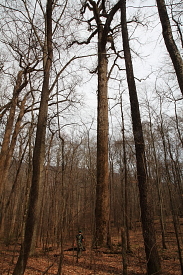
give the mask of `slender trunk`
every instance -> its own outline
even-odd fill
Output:
[[[122,254],[123,270],[123,275],[127,275],[128,274],[127,255],[127,245],[126,240],[127,242],[126,237],[126,229],[122,227],[121,230],[121,234],[122,250]]]
[[[136,157],[137,171],[137,175],[140,197],[141,214],[143,235],[147,262],[147,271],[148,275],[153,274],[160,274],[160,264],[158,252],[156,243],[156,239],[154,225],[153,221],[152,208],[149,198],[147,176],[147,171],[145,153],[145,148],[142,128],[139,107],[135,82],[134,78],[133,67],[131,57],[129,42],[127,26],[126,15],[126,1],[120,0],[121,4],[121,21],[122,29],[123,47],[125,59],[127,79],[129,91],[133,129],[134,139],[135,143]]]
[[[28,81],[27,83],[26,77],[23,82],[22,84],[22,80],[24,72],[24,71],[20,71],[17,76],[16,84],[14,88],[13,95],[13,96],[10,109],[5,131],[1,148],[0,159],[0,194],[1,196],[6,181],[11,160],[14,149],[13,145],[12,147],[11,145],[11,153],[10,150],[10,146],[13,129],[14,122],[16,109],[18,100],[18,97],[23,88],[27,85]],[[17,121],[17,127],[19,131],[21,119],[23,116],[22,108],[24,110],[25,101],[24,99],[22,105],[21,103],[21,108],[19,118]],[[15,144],[17,136],[17,132],[18,132],[15,127],[14,133],[16,133],[16,137],[14,134],[14,139],[12,139],[12,143],[15,147]]]
[[[160,132],[163,144],[164,156],[165,166],[166,170],[167,184],[169,194],[170,204],[172,216],[175,233],[177,243],[179,259],[182,275],[183,273],[183,261],[181,245],[180,236],[181,235],[179,231],[180,226],[177,213],[176,212],[175,208],[175,204],[173,200],[172,193],[173,193],[172,188],[171,178],[170,174],[169,167],[167,159],[167,155],[165,138],[163,129],[163,125],[162,114],[160,114],[161,118],[161,125]]]
[[[120,104],[121,112],[122,128],[122,132],[123,150],[123,156],[124,174],[124,209],[124,221],[125,225],[124,226],[126,234],[126,238],[127,250],[130,251],[130,239],[129,234],[128,217],[128,202],[127,193],[128,195],[127,188],[128,184],[127,173],[127,164],[126,149],[125,134],[123,109],[122,102],[122,94],[121,96],[121,100]]]
[[[160,170],[155,147],[154,135],[153,134],[152,123],[150,111],[150,107],[148,103],[149,114],[150,128],[151,141],[153,153],[152,154],[154,157],[155,165],[156,185],[158,194],[158,198],[160,207],[160,219],[161,229],[162,241],[162,245],[163,249],[166,249],[165,232],[166,234],[165,227],[165,221],[163,207],[163,197],[161,185],[161,178],[159,170]]]
[[[183,96],[183,61],[180,53],[177,47],[173,37],[171,26],[167,11],[165,1],[163,0],[156,0],[158,8],[159,15],[162,27],[162,31],[164,39],[165,44],[168,52],[172,61],[176,74],[179,85],[182,94]]]
[[[182,189],[182,186],[181,181],[182,183],[181,177],[179,173],[179,168],[176,160],[174,160],[173,153],[171,149],[171,145],[170,142],[169,137],[167,137],[168,147],[169,154],[171,161],[172,171],[172,175],[174,179],[175,184],[176,182],[175,186],[178,192],[177,203],[179,202],[180,206],[179,207],[179,211],[180,215],[182,215],[183,207]]]
[[[13,275],[22,275],[24,274],[31,247],[32,239],[36,221],[37,223],[37,207],[39,190],[39,186],[42,179],[44,158],[45,152],[45,140],[47,117],[48,109],[49,87],[50,72],[52,61],[53,50],[52,49],[52,0],[47,0],[46,17],[46,27],[47,25],[46,33],[47,55],[44,70],[44,74],[43,85],[42,89],[40,106],[38,120],[36,137],[34,150],[33,155],[33,173],[29,201],[27,217],[25,227],[25,231],[24,240],[22,244],[19,257],[13,273]]]
[[[24,111],[26,100],[26,96],[25,96],[21,103],[19,116],[18,116],[14,129],[13,133],[11,133],[12,129],[9,129],[9,133],[8,136],[7,135],[7,131],[5,134],[6,138],[6,141],[3,145],[2,151],[6,150],[5,149],[5,147],[7,151],[3,153],[2,154],[1,162],[2,168],[0,175],[1,180],[2,188],[5,187],[9,172],[10,166],[11,166],[12,158],[18,135],[20,130],[22,119],[24,115]],[[1,203],[0,228],[1,228],[0,236],[2,234],[4,234],[3,231],[3,221],[5,217],[6,207],[6,205],[3,205],[3,200]],[[16,184],[16,179],[12,187],[12,190]],[[8,142],[7,138],[9,135],[9,140]],[[10,196],[13,192],[13,189],[10,194]],[[12,136],[11,138],[11,142],[10,140],[10,136]]]
[[[177,111],[176,101],[174,102],[175,110],[175,119],[177,132],[179,139],[181,143],[182,148],[183,146],[183,141],[182,132],[179,126],[179,121]]]

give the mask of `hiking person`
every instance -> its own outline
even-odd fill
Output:
[[[80,259],[81,254],[84,249],[83,245],[84,239],[83,234],[82,236],[82,232],[80,229],[78,233],[76,236],[77,251],[77,262],[79,257]]]

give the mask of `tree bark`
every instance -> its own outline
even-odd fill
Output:
[[[14,130],[13,139],[12,137],[13,127],[14,125],[15,115],[18,99],[19,94],[28,83],[26,77],[23,82],[23,75],[26,73],[23,70],[18,72],[15,88],[14,86],[13,97],[11,103],[9,114],[3,139],[0,156],[0,195],[1,195],[6,182],[13,152],[14,150],[15,145],[18,131],[20,127],[21,120],[24,114],[25,97],[22,104],[21,105],[20,113]]]
[[[126,148],[125,131],[125,127],[123,110],[122,95],[121,93],[120,106],[121,113],[122,131],[121,129],[122,133],[123,153],[123,157],[124,173],[124,192],[123,207],[124,211],[123,216],[123,220],[126,237],[126,248],[129,252],[130,250],[130,239],[129,234],[128,209],[128,198],[127,194],[128,194],[127,190],[128,182],[127,165],[127,159]]]
[[[173,187],[173,186],[170,174],[168,162],[167,148],[166,144],[165,135],[163,128],[163,120],[162,115],[162,111],[160,108],[160,120],[161,118],[160,127],[160,132],[162,140],[164,153],[164,159],[166,172],[167,182],[167,186],[169,195],[172,217],[175,233],[177,244],[179,259],[182,275],[183,273],[183,261],[180,237],[180,226],[177,211],[176,209],[174,200],[172,195],[174,192],[172,191]]]
[[[142,127],[138,100],[135,81],[134,78],[133,67],[131,57],[129,42],[127,25],[126,16],[126,0],[120,0],[121,6],[121,23],[122,29],[123,47],[125,60],[127,79],[129,91],[133,129],[133,133],[134,137],[136,154],[137,174],[138,184],[140,196],[141,217],[142,221],[142,227],[144,242],[145,249],[147,262],[147,271],[148,275],[153,274],[160,274],[160,264],[159,257],[156,244],[156,239],[153,220],[152,209],[150,201],[148,197],[148,192],[147,171],[145,153],[145,148]]]
[[[97,133],[97,176],[96,199],[96,208],[95,212],[96,216],[96,239],[97,245],[106,245],[107,236],[107,232],[109,217],[109,183],[108,160],[108,108],[107,85],[107,60],[105,47],[102,47],[102,35],[103,27],[99,25],[98,36],[98,117],[97,122],[98,120]]]
[[[163,0],[156,0],[159,14],[160,19],[162,27],[162,32],[164,39],[165,44],[168,52],[172,61],[176,74],[179,85],[182,94],[183,96],[183,61],[180,53],[174,40],[173,36],[170,22],[167,11],[165,1]]]
[[[100,18],[99,10],[96,6],[96,4],[94,1],[90,0],[90,3],[92,3],[98,29],[98,106],[97,129],[97,176],[96,199],[95,217],[96,221],[96,245],[103,246],[108,245],[110,237],[108,233],[109,229],[110,211],[110,203],[109,180],[108,145],[108,84],[108,76],[107,74],[108,62],[106,50],[107,37],[109,33],[110,29],[111,22],[115,13],[116,13],[119,8],[119,2],[115,5],[107,15],[107,18],[105,24],[103,24]],[[102,11],[106,13],[104,0],[102,8]]]
[[[95,234],[95,246],[104,246],[108,243],[109,237],[108,231],[109,231],[110,204],[109,183],[108,144],[108,79],[107,70],[108,66],[108,62],[106,50],[107,38],[109,34],[110,30],[110,26],[114,15],[119,8],[119,1],[107,14],[105,7],[105,1],[102,2],[101,6],[98,0],[98,2],[92,0],[88,0],[83,2],[82,12],[85,13],[87,6],[93,13],[93,18],[90,20],[95,20],[96,24],[96,29],[85,43],[89,43],[92,37],[96,34],[98,34],[98,92],[97,135],[97,178],[96,195],[95,218],[96,223]]]
[[[42,89],[40,106],[38,120],[36,137],[33,155],[33,173],[29,201],[27,217],[25,228],[25,233],[18,260],[14,270],[13,275],[22,275],[24,274],[31,247],[31,244],[35,226],[35,224],[37,221],[37,207],[39,190],[39,186],[41,182],[42,178],[43,167],[45,151],[45,139],[47,118],[48,108],[49,88],[50,70],[51,69],[53,52],[52,47],[52,0],[47,0],[46,15],[46,35],[45,42],[47,49],[47,55],[44,61],[45,62],[44,71],[43,85]]]

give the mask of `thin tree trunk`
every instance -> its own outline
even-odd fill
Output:
[[[123,156],[124,174],[124,225],[126,236],[126,242],[127,246],[126,248],[129,252],[130,250],[130,241],[129,234],[128,217],[128,200],[127,193],[128,195],[127,188],[128,184],[127,173],[127,164],[126,149],[125,132],[124,116],[123,114],[122,97],[122,93],[121,95],[121,100],[120,104],[121,112],[122,128],[122,132],[123,150]]]
[[[25,96],[21,103],[19,115],[15,124],[13,133],[11,133],[12,129],[12,128],[7,127],[10,129],[5,133],[5,136],[3,142],[2,155],[0,167],[2,167],[0,174],[2,188],[5,187],[8,176],[9,170],[11,165],[12,159],[13,154],[16,143],[17,137],[20,130],[22,119],[24,115],[24,111],[26,100],[26,96]],[[4,228],[3,221],[5,217],[6,207],[6,205],[3,205],[4,201],[1,201],[1,209],[0,222],[0,226],[1,230],[0,235],[4,234],[3,229]],[[11,117],[11,121],[8,122],[8,123],[10,127],[11,122],[13,123],[15,117]],[[16,181],[15,181],[12,188],[12,190],[15,184],[16,186]],[[13,192],[13,189],[10,194],[10,196]],[[5,148],[6,150],[6,155],[5,152]],[[11,140],[10,142],[10,138],[11,136]]]
[[[162,245],[163,249],[166,249],[165,232],[166,234],[165,225],[165,221],[163,207],[163,197],[161,185],[161,178],[159,170],[159,164],[157,159],[157,155],[155,147],[154,134],[153,136],[152,122],[151,118],[149,102],[148,105],[149,115],[150,129],[151,141],[153,153],[152,153],[154,157],[155,164],[156,184],[158,195],[159,202],[160,208],[160,219],[161,229],[162,241]]]
[[[126,234],[126,230],[123,226],[121,229],[121,234],[122,250],[122,254],[123,270],[123,275],[127,275],[128,273],[127,266],[128,268],[127,261],[127,245]]]
[[[141,215],[143,236],[147,262],[147,271],[148,275],[153,274],[160,274],[160,264],[158,252],[156,243],[156,239],[154,225],[153,221],[152,208],[149,198],[147,176],[147,171],[145,153],[145,148],[142,128],[139,107],[135,82],[134,78],[133,67],[131,57],[129,42],[127,26],[126,15],[126,1],[120,0],[121,6],[121,21],[122,29],[123,47],[125,59],[127,79],[129,90],[131,109],[132,122],[136,153],[137,175],[140,197]]]
[[[182,182],[181,177],[179,173],[180,169],[179,168],[176,160],[174,160],[170,142],[169,137],[167,137],[168,145],[169,157],[170,155],[172,170],[172,175],[174,179],[175,184],[176,183],[175,187],[176,187],[177,190],[178,188],[177,192],[179,196],[177,199],[178,199],[180,206],[179,207],[179,212],[182,216],[183,207],[182,188]]]
[[[178,250],[180,266],[181,266],[181,271],[183,275],[183,261],[181,245],[180,236],[181,235],[178,228],[180,227],[178,217],[175,208],[175,204],[173,200],[172,193],[172,187],[171,178],[170,174],[169,169],[167,158],[167,154],[166,147],[165,137],[163,129],[163,123],[162,114],[160,114],[161,120],[160,132],[163,144],[164,156],[165,166],[166,170],[167,184],[169,194],[170,204],[172,216],[173,222],[176,238]]]
[[[11,152],[9,152],[10,150],[10,146],[15,116],[16,106],[17,108],[18,97],[23,88],[26,87],[27,83],[26,77],[23,82],[22,84],[22,80],[24,73],[24,71],[19,71],[13,93],[13,96],[9,113],[9,116],[7,122],[4,136],[1,148],[0,159],[0,194],[1,196],[6,181],[10,165],[12,155],[14,148],[15,147],[11,146]],[[21,103],[21,108],[19,118],[17,121],[17,127],[19,130],[20,126],[21,119],[23,116],[23,114],[22,110],[24,110],[25,100],[25,98],[22,104]],[[17,133],[16,136],[14,135],[13,145],[15,146],[15,140],[16,142]],[[15,127],[14,133],[18,132]]]
[[[177,112],[177,108],[176,101],[174,102],[175,110],[175,117],[176,127],[179,139],[181,143],[182,149],[183,147],[183,139],[182,132],[179,126],[179,121]]]
[[[45,152],[45,139],[47,118],[48,108],[49,88],[50,70],[51,69],[53,52],[52,45],[52,0],[47,0],[46,15],[46,36],[47,54],[45,62],[44,73],[43,85],[42,89],[40,106],[38,120],[36,137],[34,150],[33,155],[33,170],[32,183],[30,193],[28,209],[27,218],[25,228],[25,233],[23,242],[21,248],[17,263],[14,270],[13,275],[23,275],[25,271],[31,247],[31,244],[35,226],[35,224],[37,221],[37,206],[39,190],[39,186],[42,179],[44,158]]]
[[[172,61],[176,74],[179,85],[182,94],[183,96],[183,61],[180,53],[177,47],[173,37],[171,26],[167,11],[165,1],[163,0],[156,0],[158,8],[159,15],[162,27],[162,31],[164,39],[165,44],[168,52]]]

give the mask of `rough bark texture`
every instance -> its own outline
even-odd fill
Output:
[[[115,5],[107,15],[107,18],[105,24],[101,21],[101,15],[99,9],[94,1],[90,0],[89,2],[93,5],[93,10],[97,25],[98,29],[98,114],[97,123],[98,121],[97,130],[97,176],[96,199],[95,217],[96,221],[96,246],[106,246],[110,242],[109,229],[110,207],[109,177],[108,156],[108,86],[108,78],[107,74],[108,62],[106,53],[106,49],[107,37],[110,31],[110,26],[114,15],[119,8],[119,2]],[[105,14],[105,1],[103,1],[102,10]]]
[[[102,26],[99,30],[98,39],[98,116],[97,139],[97,177],[96,200],[96,212],[95,210],[96,218],[96,244],[100,246],[102,245],[106,245],[107,239],[107,232],[109,217],[109,183],[108,160],[108,109],[107,86],[107,59],[106,54],[105,47],[102,47]]]
[[[133,128],[134,139],[135,143],[136,155],[137,171],[137,175],[140,197],[141,217],[144,242],[147,262],[147,271],[148,275],[153,274],[160,274],[160,264],[159,257],[156,244],[156,239],[153,220],[153,216],[151,210],[151,205],[150,201],[148,197],[148,187],[146,166],[145,149],[141,120],[140,115],[139,106],[134,76],[130,50],[128,34],[126,18],[126,1],[121,0],[121,21],[122,29],[123,47],[125,59],[127,79],[129,91],[131,108],[131,112]]]
[[[156,0],[158,8],[159,15],[162,27],[162,31],[164,39],[164,40],[167,50],[168,51],[174,67],[179,85],[182,94],[183,96],[183,61],[180,53],[177,47],[173,37],[172,32],[171,26],[167,11],[165,1],[163,0]]]
[[[52,4],[52,0],[47,0],[46,21],[46,27],[47,25],[46,34],[47,56],[44,69],[44,74],[43,85],[42,89],[40,106],[38,120],[36,137],[34,150],[33,157],[33,174],[29,202],[27,217],[25,228],[24,240],[22,244],[20,254],[16,266],[14,270],[13,275],[23,275],[25,270],[31,247],[32,239],[36,221],[37,223],[37,207],[39,190],[39,186],[41,181],[43,166],[45,150],[45,140],[47,117],[48,108],[49,88],[50,70],[52,62]]]

